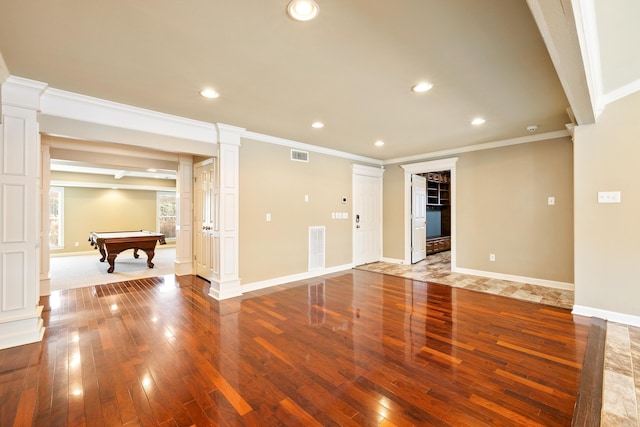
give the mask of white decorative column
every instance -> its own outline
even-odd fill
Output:
[[[193,260],[193,157],[190,155],[180,155],[176,179],[176,199],[178,211],[177,210],[176,233],[176,258],[174,268],[175,274],[179,276],[186,275],[194,273]]]
[[[218,132],[218,175],[214,195],[217,199],[216,208],[217,221],[214,221],[214,231],[217,236],[215,240],[215,251],[217,258],[209,294],[212,297],[220,300],[241,295],[239,272],[239,229],[239,151],[241,140],[241,135],[246,129],[223,124],[217,124]]]
[[[37,113],[40,108],[40,97],[47,86],[42,83],[10,76],[1,87],[0,154],[0,349],[41,341],[44,331],[41,315],[43,307],[39,306],[40,288],[39,277],[40,261],[39,257],[40,219],[40,189],[39,185],[40,167],[40,144]]]
[[[46,296],[50,295],[51,289],[50,266],[50,257],[49,234],[50,230],[49,205],[50,201],[49,197],[50,189],[50,146],[47,144],[41,144],[40,179],[40,204],[41,208],[40,235],[40,296]]]

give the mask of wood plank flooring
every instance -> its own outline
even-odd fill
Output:
[[[558,308],[364,271],[351,270],[285,285],[220,302],[207,297],[208,283],[193,276],[180,277],[168,276],[55,292],[48,300],[50,310],[45,313],[46,332],[43,342],[0,351],[0,425],[5,426],[121,426],[428,426],[479,426],[483,425],[544,426],[570,426],[591,320]]]

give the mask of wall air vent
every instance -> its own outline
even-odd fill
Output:
[[[309,154],[307,151],[303,151],[292,149],[291,150],[291,160],[296,161],[304,162],[308,162],[309,160]]]
[[[325,226],[311,226],[309,229],[309,241],[308,264],[308,271],[321,270],[325,268]]]

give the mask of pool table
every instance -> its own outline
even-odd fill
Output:
[[[118,254],[129,249],[133,249],[135,258],[139,257],[138,250],[143,250],[147,255],[147,264],[150,269],[154,267],[152,260],[155,254],[156,243],[165,244],[165,238],[164,234],[141,230],[137,231],[101,232],[91,232],[89,236],[89,241],[92,246],[99,250],[102,256],[100,262],[108,261],[109,265],[108,273],[112,273],[114,269],[115,260]]]

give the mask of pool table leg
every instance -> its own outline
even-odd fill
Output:
[[[152,262],[153,256],[154,258],[155,253],[154,249],[144,249],[144,250],[147,255],[147,264],[149,268],[153,268],[154,267],[154,263]]]
[[[109,253],[107,258],[108,264],[109,262],[109,267],[107,271],[108,273],[112,273],[114,270],[115,264],[115,260],[117,256],[120,253]]]

